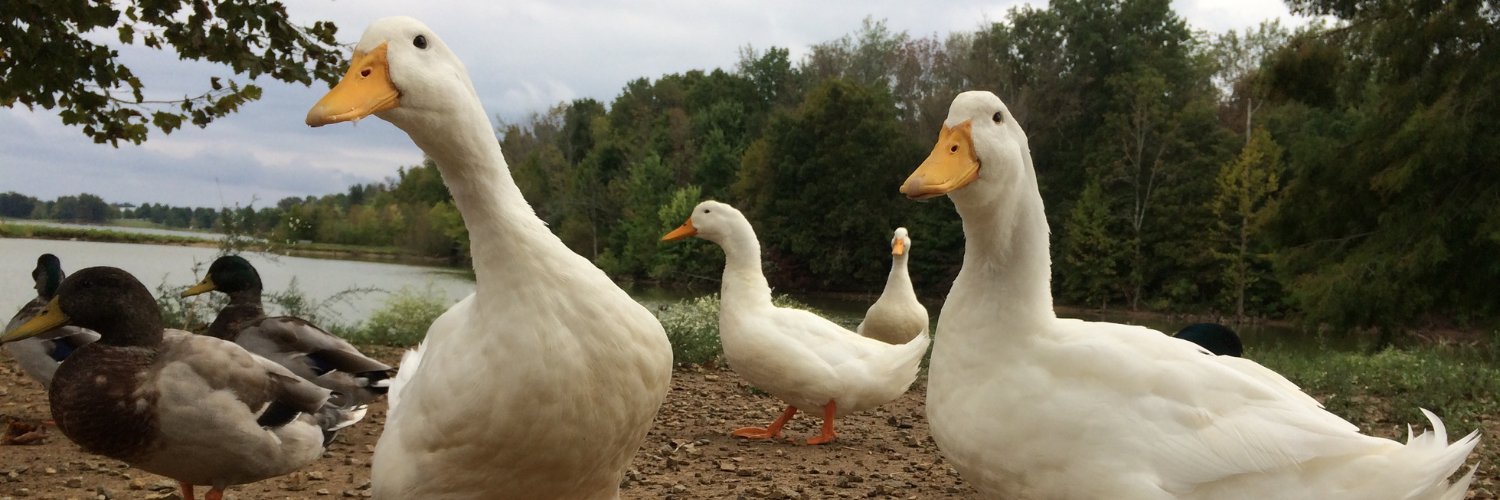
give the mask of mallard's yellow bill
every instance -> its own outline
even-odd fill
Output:
[[[340,82],[315,104],[306,116],[306,123],[314,127],[346,121],[357,120],[376,113],[398,107],[400,93],[391,81],[387,56],[387,44],[382,44],[366,54],[356,54],[347,73]]]
[[[4,343],[27,339],[67,324],[70,319],[66,314],[62,313],[58,304],[58,300],[56,296],[47,303],[41,314],[22,324],[0,335],[0,343]]]
[[[205,277],[201,282],[190,288],[184,291],[179,295],[182,297],[187,297],[209,292],[217,288],[210,277]]]
[[[892,255],[896,256],[905,255],[905,245],[903,240],[898,239],[894,241],[892,247]]]
[[[954,127],[944,127],[940,133],[938,141],[930,155],[908,178],[900,188],[900,192],[912,199],[924,199],[944,195],[961,188],[977,179],[979,175],[980,163],[973,146],[972,131],[972,122],[966,121]]]
[[[662,241],[673,241],[697,235],[697,231],[689,218],[685,223],[662,237]]]

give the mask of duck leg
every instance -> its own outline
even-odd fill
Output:
[[[211,488],[205,495],[205,500],[222,500],[223,490],[216,486]]]
[[[819,445],[831,442],[835,439],[834,424],[836,409],[836,401],[830,400],[823,408],[823,418],[821,434],[807,440],[807,445]]]
[[[194,500],[193,485],[185,482],[179,481],[179,486],[181,490],[182,494],[184,500]]]
[[[770,424],[768,428],[747,427],[738,429],[732,432],[732,436],[753,439],[767,439],[779,436],[783,427],[795,414],[798,411],[796,407],[789,405],[784,411],[782,415]]]

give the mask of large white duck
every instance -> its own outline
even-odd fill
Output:
[[[882,294],[868,310],[864,318],[855,331],[864,336],[892,344],[904,343],[919,335],[926,335],[929,327],[928,313],[918,299],[913,287],[908,270],[908,262],[912,243],[907,228],[899,227],[894,231],[891,242],[892,254],[892,267]]]
[[[728,365],[751,384],[789,404],[781,416],[766,428],[747,427],[733,431],[734,436],[752,439],[774,439],[798,410],[823,413],[821,434],[807,440],[808,444],[823,444],[835,440],[834,421],[836,417],[873,408],[902,396],[914,380],[930,339],[920,334],[904,344],[893,345],[861,336],[809,311],[775,306],[761,267],[760,245],[748,220],[735,208],[716,201],[704,201],[695,207],[688,221],[662,238],[667,241],[696,236],[716,243],[725,251],[726,263],[721,285],[720,336]]]
[[[1452,483],[1447,480],[1478,443],[1477,433],[1449,445],[1441,420],[1428,413],[1434,431],[1409,438],[1406,444],[1361,434],[1356,426],[1328,412],[1284,377],[1247,359],[1210,355],[1193,344],[1142,327],[1056,318],[1052,305],[1047,225],[1025,134],[1001,100],[990,92],[964,92],[954,100],[933,152],[900,189],[916,199],[949,195],[962,218],[967,243],[963,265],[940,316],[929,374],[928,413],[932,434],[943,454],[964,478],[987,497],[1021,499],[1462,499],[1474,472]]]
[[[477,290],[447,311],[429,328],[421,355],[409,357],[391,392],[400,405],[391,412],[373,458],[371,477],[374,497],[386,499],[529,498],[614,498],[629,461],[640,446],[668,389],[672,363],[671,347],[659,322],[588,260],[570,251],[535,215],[512,178],[487,115],[460,60],[430,28],[415,19],[394,16],[373,22],[355,47],[351,66],[343,80],[313,107],[306,120],[312,126],[355,120],[373,114],[405,131],[436,164],[469,230]]]

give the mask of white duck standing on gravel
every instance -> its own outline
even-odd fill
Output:
[[[421,354],[406,356],[389,392],[393,407],[373,457],[371,477],[376,499],[574,499],[617,498],[619,484],[667,392],[672,364],[671,348],[659,322],[586,259],[570,251],[533,212],[510,175],[492,127],[462,63],[433,31],[414,18],[398,17],[377,20],[363,34],[345,78],[308,112],[307,123],[314,126],[354,120],[373,114],[403,130],[435,162],[469,231],[477,290],[445,313],[429,328]]]
[[[861,335],[892,344],[904,343],[919,335],[926,335],[929,327],[928,313],[918,299],[913,287],[908,270],[908,263],[912,242],[907,229],[901,226],[895,230],[891,241],[892,267],[882,294],[870,308],[855,331]]]
[[[824,419],[820,435],[808,439],[807,444],[823,444],[835,440],[834,418],[878,406],[902,396],[915,379],[930,337],[921,334],[904,344],[893,345],[861,336],[809,311],[773,306],[770,288],[761,269],[760,245],[749,222],[737,209],[716,201],[705,201],[696,206],[688,221],[662,238],[665,242],[695,236],[717,243],[725,251],[726,263],[721,286],[720,335],[728,365],[751,384],[789,404],[781,416],[766,428],[740,428],[732,435],[752,439],[774,439],[799,409],[810,412],[820,410]]]
[[[948,194],[962,218],[966,241],[965,259],[940,316],[931,363],[927,405],[932,434],[944,456],[984,496],[993,498],[1232,499],[1463,499],[1474,470],[1450,484],[1449,480],[1478,442],[1477,433],[1449,444],[1441,420],[1428,413],[1434,431],[1409,438],[1406,444],[1361,434],[1356,426],[1328,412],[1284,377],[1247,359],[1208,355],[1192,343],[1137,326],[1056,318],[1051,304],[1048,229],[1025,134],[1001,100],[989,92],[965,92],[954,100],[933,152],[900,189],[915,200]]]

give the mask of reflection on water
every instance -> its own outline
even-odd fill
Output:
[[[30,275],[39,254],[52,253],[58,256],[66,273],[93,266],[119,267],[133,274],[154,292],[161,283],[178,288],[195,284],[217,253],[215,249],[179,246],[4,238],[0,238],[0,315],[7,317],[36,295]],[[393,264],[291,257],[269,257],[262,254],[250,253],[244,255],[257,269],[268,292],[286,290],[295,276],[297,286],[310,300],[318,301],[352,288],[372,288],[374,292],[350,294],[347,303],[331,304],[331,312],[339,323],[361,322],[382,305],[390,293],[406,287],[424,291],[430,282],[433,293],[444,295],[448,303],[454,303],[473,291],[474,284],[463,272],[449,269]],[[200,264],[198,275],[194,274],[194,264]]]

